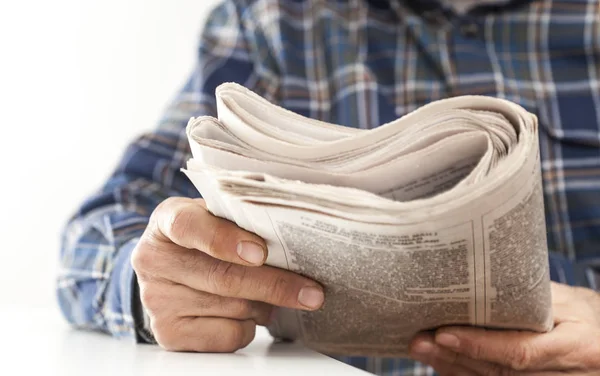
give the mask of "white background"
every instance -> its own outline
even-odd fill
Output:
[[[66,221],[83,199],[98,189],[114,167],[129,141],[138,134],[153,127],[168,102],[185,80],[193,65],[199,33],[207,13],[218,0],[31,0],[0,3],[0,197],[0,298],[3,302],[32,305],[54,305],[54,280],[57,273],[60,232]]]

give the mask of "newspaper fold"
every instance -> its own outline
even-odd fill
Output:
[[[207,117],[191,118],[187,130],[193,156],[184,171],[205,199],[209,210],[266,239],[269,250],[267,264],[290,270],[317,280],[326,288],[325,306],[313,313],[281,308],[270,330],[274,336],[303,341],[308,346],[324,353],[378,356],[406,356],[408,342],[419,331],[447,325],[467,325],[528,330],[543,332],[552,329],[551,299],[536,117],[514,103],[494,98],[478,96],[458,97],[431,103],[395,121],[370,130],[353,129],[306,118],[272,104],[238,84],[222,84],[216,91],[218,119]]]

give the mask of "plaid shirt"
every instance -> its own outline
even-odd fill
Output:
[[[128,258],[156,205],[169,196],[200,196],[179,170],[190,156],[184,128],[190,116],[216,115],[214,91],[221,82],[236,81],[275,103],[303,115],[352,127],[371,128],[394,119],[429,102],[451,96],[477,94],[501,97],[517,103],[539,116],[541,149],[549,246],[551,250],[551,275],[554,280],[595,287],[600,268],[600,2],[596,0],[534,0],[482,6],[460,16],[432,1],[371,0],[331,1],[229,0],[214,9],[202,33],[197,67],[153,133],[145,134],[131,144],[113,175],[97,194],[87,200],[66,227],[60,256],[62,267],[57,286],[59,302],[66,318],[76,326],[98,329],[119,337],[140,338],[140,309],[136,280]],[[402,359],[372,359],[352,357],[342,360],[377,374],[412,375],[434,374],[430,368]]]

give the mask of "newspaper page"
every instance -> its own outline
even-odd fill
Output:
[[[552,327],[549,273],[536,118],[517,105],[500,99],[472,96],[436,101],[391,123],[372,130],[354,130],[305,118],[276,106],[236,84],[225,84],[217,90],[219,119],[205,117],[191,120],[187,130],[193,155],[185,172],[206,200],[209,211],[265,238],[269,250],[267,264],[306,275],[325,286],[325,303],[319,311],[309,312],[280,308],[270,330],[275,337],[300,340],[312,349],[331,354],[378,356],[406,356],[410,340],[417,332],[447,325],[469,325],[548,332]]]

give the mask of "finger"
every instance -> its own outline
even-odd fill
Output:
[[[433,367],[441,376],[452,375],[476,376],[480,374],[473,370],[460,364],[455,363],[453,357],[440,357],[439,353],[442,348],[434,343],[434,338],[432,333],[421,333],[414,338],[410,346],[410,357],[415,360]],[[451,352],[449,350],[443,349],[448,352]]]
[[[552,301],[553,305],[560,304],[571,303],[573,299],[573,287],[565,284],[558,283],[551,281],[551,289]]]
[[[195,290],[183,285],[173,284],[172,285],[156,282],[150,282],[140,286],[140,295],[142,303],[152,317],[220,317],[241,320],[253,320],[259,325],[267,325],[270,317],[273,306],[266,303],[236,298],[225,297]]]
[[[429,333],[417,335],[411,344],[411,357],[419,361],[429,364],[442,374],[447,374],[460,375],[468,373],[478,375],[503,375],[507,376],[516,375],[518,371],[515,371],[495,363],[473,359],[438,345],[435,342],[434,335]]]
[[[567,322],[580,323],[586,323],[593,326],[597,326],[598,320],[598,316],[597,312],[600,307],[598,292],[590,289],[565,285],[552,282],[552,310],[555,325]]]
[[[582,313],[582,308],[586,308],[588,304],[584,304],[581,308],[581,302],[577,301],[572,297],[576,296],[574,287],[558,283],[552,282],[551,281],[552,304],[552,311],[555,325],[562,322],[573,321],[578,321]]]
[[[251,320],[241,321],[222,318],[183,318],[174,322],[167,320],[162,321],[154,319],[151,323],[153,332],[159,345],[167,350],[172,351],[209,352],[226,353],[234,352],[247,346],[254,339],[255,333],[255,323]]]
[[[223,296],[259,301],[278,306],[306,310],[312,310],[320,308],[323,303],[324,295],[322,287],[312,280],[289,271],[268,266],[262,266],[258,268],[252,268],[221,261],[202,253],[186,250],[183,257],[165,258],[166,263],[177,263],[164,268],[165,278],[201,291]]]
[[[467,368],[456,365],[447,364],[441,361],[435,360],[434,359],[433,363],[425,363],[434,369],[441,376],[474,376],[489,375],[487,374],[479,374]],[[510,376],[508,375],[501,374],[504,376]]]
[[[170,241],[182,247],[199,250],[221,260],[244,265],[262,265],[267,258],[267,249],[263,239],[256,235],[246,231],[229,221],[214,216],[207,210],[203,200],[197,200],[186,198],[172,198],[163,201],[154,212],[148,227],[155,237],[164,241]]]
[[[435,338],[436,343],[453,351],[465,355],[470,358],[499,364],[517,370],[568,370],[581,365],[580,354],[581,341],[580,334],[572,327],[566,330],[565,324],[556,326],[551,332],[542,334],[522,331],[496,330],[488,330],[479,328],[463,327],[455,327],[443,328],[437,331]]]

